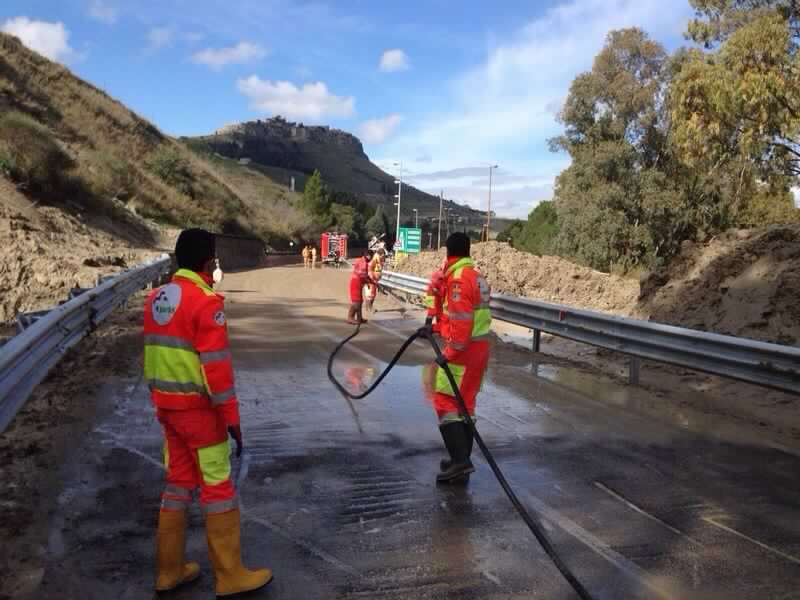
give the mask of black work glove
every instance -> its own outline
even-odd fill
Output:
[[[243,448],[242,434],[240,425],[237,425],[228,427],[228,432],[231,437],[236,443],[236,456],[237,458],[241,456]]]
[[[428,338],[432,337],[433,331],[433,317],[429,316],[426,319],[425,324],[419,330],[420,336],[424,338]]]

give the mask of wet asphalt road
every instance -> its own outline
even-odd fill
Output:
[[[568,600],[575,597],[509,504],[484,460],[475,453],[476,472],[467,486],[436,487],[434,479],[443,450],[432,409],[422,394],[420,366],[431,360],[431,350],[418,344],[372,397],[350,404],[334,391],[325,374],[326,359],[335,342],[351,330],[343,321],[346,274],[285,268],[227,276],[225,284],[248,461],[240,463],[246,561],[273,567],[275,582],[252,598],[325,599],[475,598]],[[478,428],[522,500],[534,512],[569,565],[596,599],[683,598],[800,599],[800,458],[785,452],[698,434],[604,405],[549,378],[537,377],[532,355],[497,345],[478,410]],[[46,575],[36,598],[152,599],[153,537],[161,487],[160,436],[144,386],[135,378],[107,386],[108,409],[88,438],[76,441],[75,456],[65,457],[63,490],[52,523]],[[337,373],[353,387],[369,382],[418,323],[393,309],[380,312],[337,364]],[[187,554],[199,560],[207,573],[197,584],[165,597],[183,600],[213,598],[201,517],[194,507]]]

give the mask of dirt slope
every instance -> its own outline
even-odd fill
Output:
[[[156,248],[139,248],[133,242],[104,231],[102,227],[113,230],[110,223],[100,223],[97,218],[81,217],[54,207],[36,206],[14,191],[8,182],[0,180],[0,241],[4,250],[0,253],[0,281],[3,289],[0,295],[0,323],[6,323],[14,319],[17,313],[50,308],[65,298],[72,287],[90,287],[96,284],[97,277],[133,266],[160,253]],[[161,232],[153,231],[153,238],[159,236]]]
[[[638,282],[592,270],[558,257],[546,256],[540,257],[513,249],[508,244],[496,242],[474,244],[472,254],[481,272],[487,277],[493,291],[528,297],[544,301],[621,314],[628,314],[633,310],[639,290]],[[426,253],[406,259],[398,266],[398,270],[423,277],[427,277],[442,264],[446,254],[443,250],[438,253]]]
[[[539,257],[517,251],[505,244],[495,242],[473,245],[473,255],[494,290],[554,303],[608,312],[690,328],[786,344],[798,344],[800,338],[800,224],[751,230],[732,231],[703,244],[685,244],[681,254],[668,265],[642,278],[640,282],[591,270],[557,257]],[[424,254],[406,259],[398,266],[398,270],[426,277],[442,263],[445,253]]]
[[[790,225],[729,232],[705,244],[685,244],[682,253],[665,268],[655,272],[642,281],[641,299],[637,311],[655,321],[786,344],[797,344],[800,336],[800,225]]]

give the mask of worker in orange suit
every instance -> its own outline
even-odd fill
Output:
[[[430,303],[428,325],[439,330],[445,344],[443,353],[467,410],[468,418],[474,419],[477,394],[480,390],[489,359],[489,335],[491,324],[489,285],[477,269],[470,256],[470,239],[466,234],[458,232],[447,238],[447,259],[442,272],[433,276],[429,288]],[[448,482],[465,478],[475,470],[470,460],[473,443],[472,429],[466,421],[449,380],[441,366],[436,366],[432,382],[434,407],[439,421],[439,429],[450,457],[441,461],[437,482]]]
[[[366,249],[363,254],[354,260],[353,269],[349,284],[350,300],[351,302],[347,318],[347,322],[354,325],[359,324],[367,323],[363,316],[363,287],[370,282],[369,273],[370,252]]]
[[[156,590],[162,593],[198,578],[201,567],[195,562],[187,562],[184,557],[187,515],[193,492],[199,488],[199,500],[205,516],[209,553],[215,576],[217,595],[229,595],[257,589],[272,581],[272,572],[268,569],[249,570],[242,566],[240,544],[240,514],[231,473],[229,435],[236,441],[237,456],[241,454],[243,442],[222,296],[213,291],[211,274],[215,264],[215,237],[202,229],[187,229],[180,234],[175,248],[178,270],[170,283],[153,291],[146,301],[144,329],[144,372],[165,438],[164,458],[167,471],[158,524]]]
[[[367,299],[367,309],[371,312],[373,308],[378,289],[378,283],[382,276],[384,261],[384,254],[383,250],[377,250],[373,255],[368,264],[368,269],[369,283],[367,284],[369,291]]]

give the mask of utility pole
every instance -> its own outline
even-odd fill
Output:
[[[415,228],[418,228],[418,209],[413,209],[413,210],[415,217]]]
[[[491,208],[492,186],[492,174],[494,169],[498,168],[498,165],[490,165],[489,168],[489,189],[488,204],[487,213],[486,236],[487,243],[490,239],[491,215]]]
[[[443,190],[440,191],[439,215],[438,219],[437,242],[437,251],[441,246],[441,226],[443,203]]]
[[[400,167],[399,174],[399,178],[394,182],[398,185],[397,204],[397,221],[396,232],[395,245],[400,238],[400,223],[401,207],[402,185],[402,178],[403,170],[402,161],[398,163],[393,164]]]

